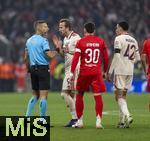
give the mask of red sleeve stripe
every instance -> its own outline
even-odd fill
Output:
[[[81,50],[77,48],[76,47],[75,52],[77,52],[81,53]]]

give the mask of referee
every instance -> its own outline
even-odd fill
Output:
[[[50,81],[49,69],[48,64],[49,66],[49,58],[55,57],[57,53],[57,51],[51,51],[50,48],[49,43],[46,37],[49,29],[47,24],[46,21],[42,20],[39,20],[34,23],[35,34],[29,38],[26,42],[25,54],[24,55],[24,60],[27,65],[27,67],[29,70],[31,75],[31,79],[32,89],[33,90],[31,99],[29,100],[27,109],[26,113],[26,117],[32,116],[31,115],[31,114],[36,103],[37,103],[38,99],[40,99],[40,103],[39,105],[40,111],[40,115],[41,117],[45,117],[46,115],[47,101],[48,91],[50,87],[49,85]]]

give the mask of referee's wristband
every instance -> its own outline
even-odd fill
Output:
[[[56,50],[59,54],[60,53],[60,49],[58,48],[56,48]]]

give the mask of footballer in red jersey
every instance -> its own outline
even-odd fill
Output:
[[[96,117],[97,118],[96,123],[96,127],[98,128],[102,128],[101,122],[103,106],[103,100],[102,102],[101,92],[105,92],[106,88],[104,82],[103,77],[106,73],[108,68],[108,56],[107,47],[103,39],[100,38],[94,35],[95,30],[95,26],[94,23],[90,22],[84,25],[84,31],[85,37],[84,37],[77,42],[76,48],[74,56],[71,67],[71,71],[70,78],[72,78],[76,67],[80,59],[80,72],[77,81],[76,90],[77,88],[78,93],[76,97],[76,109],[78,120],[75,126],[80,127],[84,126],[83,125],[82,116],[83,118],[83,106],[84,108],[83,99],[83,95],[85,91],[88,91],[90,86],[91,86],[95,101],[95,105]],[[102,61],[104,68],[102,72],[101,67]]]
[[[147,91],[150,92],[150,39],[146,39],[148,40],[145,40],[143,47],[142,53],[141,57],[144,69],[144,71],[145,71],[148,82],[147,83]]]
[[[147,79],[147,87],[146,88],[147,92],[150,92],[150,38],[146,40],[145,41],[143,47],[142,55],[141,56],[142,62],[144,69]],[[150,99],[149,101],[149,112],[150,110]]]

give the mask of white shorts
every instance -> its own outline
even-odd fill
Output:
[[[70,72],[66,72],[65,75],[62,86],[62,90],[76,90],[76,84],[79,72],[79,69],[76,69],[74,75],[74,79],[72,83],[70,85],[69,80],[69,76]]]
[[[114,84],[115,88],[120,89],[127,89],[127,90],[131,87],[133,78],[133,75],[115,75],[114,78]]]

